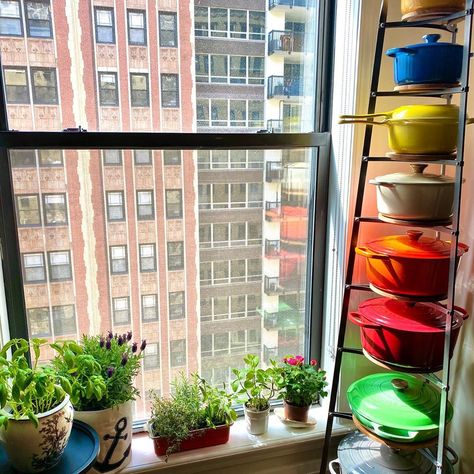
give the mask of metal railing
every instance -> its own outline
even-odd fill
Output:
[[[271,182],[275,180],[281,180],[282,174],[282,165],[281,161],[267,161],[265,167],[266,172],[265,174],[265,178],[266,182]]]
[[[300,7],[307,8],[308,4],[307,0],[269,0],[269,10],[279,6],[292,8],[295,7]]]
[[[281,216],[281,202],[279,201],[266,201],[265,204],[265,218],[267,221],[271,221],[271,220],[280,218]]]
[[[299,78],[294,77],[276,76],[269,76],[268,81],[267,98],[269,99],[279,97],[298,97],[302,96],[302,83]]]
[[[279,257],[280,253],[280,240],[273,240],[265,239],[265,257],[269,257],[270,258],[275,257]]]
[[[264,293],[270,296],[275,295],[280,293],[279,281],[279,277],[273,277],[265,276],[264,279]]]
[[[304,37],[304,33],[299,32],[295,32],[287,30],[272,30],[268,35],[268,56],[276,52],[284,52],[289,54],[295,52],[303,52]]]

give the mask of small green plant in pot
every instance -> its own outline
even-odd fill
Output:
[[[94,467],[90,472],[95,473],[106,472],[110,474],[118,472],[126,467],[130,461],[132,430],[132,402],[139,394],[133,383],[140,368],[140,364],[147,342],[132,342],[133,337],[131,332],[121,335],[109,333],[105,336],[83,336],[79,342],[71,341],[60,341],[51,345],[58,353],[53,362],[60,375],[68,380],[71,386],[71,399],[76,411],[76,418],[89,424],[97,431],[100,441],[100,452]]]
[[[319,399],[327,395],[325,389],[328,385],[326,379],[326,372],[317,366],[317,362],[314,358],[309,363],[305,363],[303,356],[296,356],[288,355],[283,360],[283,364],[281,368],[281,376],[279,386],[280,391],[279,398],[284,399],[284,410],[285,418],[295,421],[307,422],[308,414],[310,406]]]
[[[70,437],[73,418],[73,409],[68,393],[70,385],[67,379],[61,378],[51,366],[38,364],[41,348],[47,341],[40,339],[33,339],[30,343],[23,339],[12,339],[0,350],[0,438],[4,444],[11,464],[20,472],[31,473],[42,472],[53,467],[58,463]],[[33,358],[32,365],[28,363],[27,355],[31,350]]]
[[[178,451],[182,451],[224,443],[228,441],[230,425],[236,420],[238,414],[232,409],[233,395],[226,392],[225,387],[221,389],[211,385],[196,374],[192,374],[189,380],[183,373],[172,382],[173,392],[169,397],[154,397],[152,404],[152,414],[147,426],[150,437],[154,440],[155,452],[158,456],[166,455],[166,461],[171,453]]]
[[[232,388],[236,394],[243,398],[245,415],[247,426],[249,433],[257,435],[266,433],[268,427],[268,419],[270,407],[270,400],[275,396],[281,376],[280,371],[275,361],[270,361],[270,367],[264,369],[259,367],[260,360],[257,355],[249,354],[244,357],[245,366],[241,369],[232,369],[236,378],[231,383]]]

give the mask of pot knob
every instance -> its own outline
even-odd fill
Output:
[[[418,174],[422,174],[425,169],[428,165],[426,164],[420,164],[412,163],[410,165],[413,171],[413,173]]]
[[[406,232],[408,237],[411,241],[417,241],[420,239],[424,232],[415,230],[410,230]]]
[[[401,391],[408,389],[408,382],[405,380],[397,378],[391,380],[391,384],[393,387],[394,388]]]
[[[439,34],[426,34],[428,35],[424,35],[423,38],[425,41],[425,43],[436,43],[441,37],[441,35]]]

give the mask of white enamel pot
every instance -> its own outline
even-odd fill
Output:
[[[260,435],[266,433],[268,429],[268,425],[269,413],[270,408],[269,407],[265,410],[259,411],[247,408],[244,403],[244,411],[247,429],[250,434],[256,435]]]
[[[446,221],[450,219],[453,210],[454,188],[454,180],[447,176],[422,173],[427,165],[421,164],[412,164],[413,173],[396,173],[377,177],[368,182],[377,187],[377,211],[384,216],[394,219],[416,221]]]

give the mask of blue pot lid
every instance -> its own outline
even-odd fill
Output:
[[[400,48],[395,48],[389,49],[386,53],[387,55],[392,56],[397,53],[401,52],[410,53],[410,50],[427,47],[431,48],[436,47],[434,48],[440,47],[458,49],[463,49],[462,45],[446,42],[438,42],[442,35],[436,34],[429,34],[422,36],[425,42],[417,44],[412,45],[408,45],[404,47]]]

